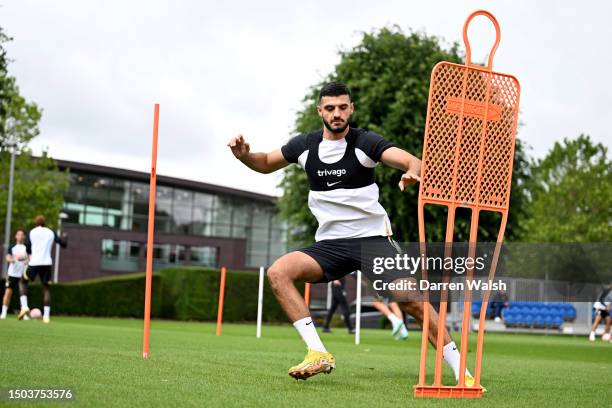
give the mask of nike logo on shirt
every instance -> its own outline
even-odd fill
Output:
[[[342,181],[338,181],[336,182],[332,182],[334,183],[327,182],[327,186],[329,186],[330,187],[335,185],[341,182]]]

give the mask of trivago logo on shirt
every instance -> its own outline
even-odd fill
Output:
[[[318,176],[322,177],[329,176],[335,176],[340,177],[346,174],[348,170],[344,169],[335,169],[329,170],[325,169],[323,170],[317,170],[317,172]]]

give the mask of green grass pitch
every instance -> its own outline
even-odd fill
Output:
[[[611,400],[612,345],[601,342],[591,343],[584,337],[569,337],[499,334],[486,334],[483,381],[488,392],[482,400],[450,400],[414,399],[412,387],[417,381],[419,359],[420,333],[414,331],[406,342],[394,341],[387,330],[366,330],[362,332],[362,345],[354,345],[353,338],[340,329],[322,336],[327,347],[337,358],[337,368],[333,373],[298,382],[286,375],[288,367],[300,362],[306,350],[292,326],[264,326],[262,339],[255,339],[255,325],[224,325],[222,337],[215,337],[214,324],[159,321],[152,322],[151,359],[143,360],[141,356],[142,321],[132,320],[54,317],[51,324],[45,325],[39,321],[17,322],[10,315],[8,320],[0,321],[0,386],[26,388],[74,388],[75,400],[69,406],[194,406],[222,406],[365,407],[510,406],[525,407],[606,406]],[[453,382],[450,369],[445,368],[444,382]],[[36,404],[22,402],[11,406],[32,406]]]

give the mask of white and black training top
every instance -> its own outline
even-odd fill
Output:
[[[284,157],[289,163],[297,163],[306,171],[310,186],[308,204],[311,211],[318,221],[319,226],[315,236],[316,241],[344,238],[355,238],[373,236],[388,236],[392,234],[389,218],[385,210],[378,201],[379,197],[379,190],[375,180],[375,169],[384,151],[394,145],[376,133],[357,128],[351,128],[345,138],[338,140],[323,139],[323,130],[296,136],[280,149]]]
[[[23,244],[15,244],[10,246],[8,252],[12,256],[12,261],[9,265],[8,270],[8,276],[20,279],[27,265],[28,260],[27,255],[31,253],[29,245]],[[18,260],[17,258],[23,258],[25,255],[25,259]]]
[[[38,226],[30,231],[29,236],[31,247],[31,258],[28,266],[41,266],[52,265],[51,251],[53,243],[62,243],[54,231],[46,227]]]
[[[608,288],[609,289],[606,289],[599,295],[598,300],[594,303],[593,307],[596,309],[601,310],[606,310],[612,303],[612,290]]]

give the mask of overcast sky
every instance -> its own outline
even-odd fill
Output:
[[[612,2],[577,1],[300,1],[66,1],[0,0],[0,24],[15,40],[6,46],[13,61],[9,72],[17,78],[22,94],[42,107],[41,135],[31,143],[36,153],[45,147],[53,157],[144,171],[149,171],[153,103],[161,103],[158,173],[270,194],[278,194],[279,175],[260,175],[249,170],[233,158],[225,144],[230,137],[242,131],[255,152],[279,148],[291,134],[296,113],[308,88],[330,73],[339,61],[338,51],[358,45],[362,32],[393,25],[441,37],[448,43],[460,40],[463,21],[472,10],[485,7],[496,15],[502,28],[502,40],[495,59],[495,70],[516,75],[522,87],[519,137],[533,147],[531,154],[540,158],[558,140],[587,132],[595,140],[612,147],[611,116],[612,81],[610,77],[612,28]],[[483,61],[493,41],[492,27],[477,19],[471,32],[474,59]]]

